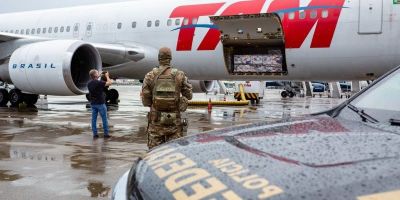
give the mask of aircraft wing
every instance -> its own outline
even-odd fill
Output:
[[[37,40],[37,42],[45,40],[50,40],[42,37],[41,37],[25,35],[14,34],[12,33],[7,33],[1,32],[0,35],[0,44],[6,42],[14,41],[17,40],[21,39],[32,40]]]
[[[92,45],[97,49],[101,56],[103,64],[106,67],[116,66],[125,63],[132,62],[137,62],[144,58],[144,53],[149,51],[148,47],[139,44],[128,42],[130,43],[120,43],[116,44],[114,43],[110,44],[104,43],[93,43],[87,42]],[[18,48],[24,45],[39,42],[47,41],[56,39],[52,38],[38,37],[36,36],[22,35],[2,32],[0,35],[0,60],[8,57]]]
[[[0,33],[0,43],[3,42],[11,41],[12,40],[21,39],[21,38],[14,34],[8,33]]]
[[[99,52],[101,56],[102,60],[104,66],[107,67],[118,65],[125,63],[132,62],[132,61],[137,62],[144,58],[145,56],[146,47],[136,44],[116,44],[96,43],[91,43]]]

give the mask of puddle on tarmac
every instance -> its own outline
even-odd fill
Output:
[[[105,186],[102,182],[90,181],[87,187],[87,188],[91,194],[91,197],[107,197],[110,191],[111,191],[111,187],[107,186]]]

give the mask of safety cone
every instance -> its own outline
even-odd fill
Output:
[[[209,98],[208,106],[208,110],[210,113],[212,109],[212,105],[211,98]]]

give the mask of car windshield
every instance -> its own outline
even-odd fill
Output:
[[[397,70],[378,82],[352,101],[350,103],[350,107],[352,107],[352,110],[357,112],[362,115],[365,115],[380,122],[388,122],[391,120],[400,120],[400,67]]]

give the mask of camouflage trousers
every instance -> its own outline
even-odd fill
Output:
[[[165,126],[154,123],[150,123],[147,130],[148,142],[147,144],[149,149],[160,145],[169,141],[183,137],[183,125],[179,124],[175,126]]]

